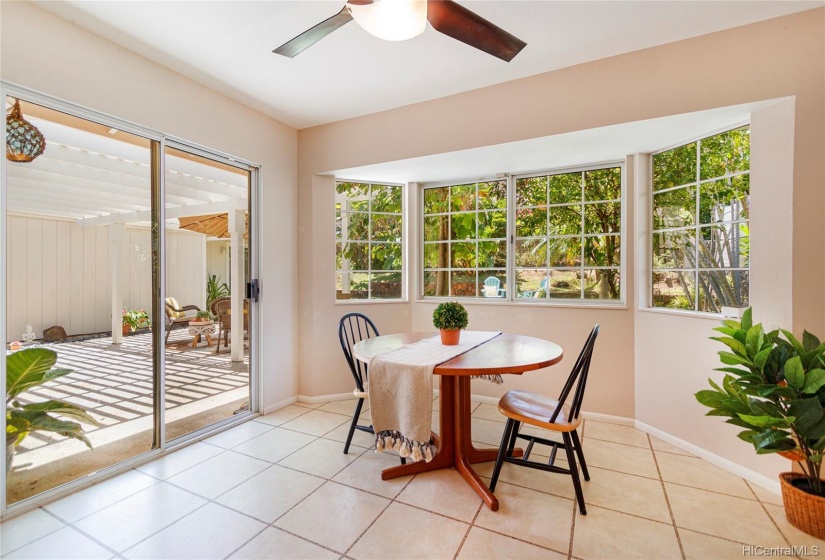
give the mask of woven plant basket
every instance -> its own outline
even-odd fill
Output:
[[[783,502],[787,520],[794,526],[803,531],[820,539],[825,539],[825,498],[808,493],[792,485],[791,481],[796,479],[805,478],[803,474],[794,472],[786,472],[779,475],[782,491]]]

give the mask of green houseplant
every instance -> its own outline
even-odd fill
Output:
[[[142,309],[138,310],[131,310],[124,308],[122,314],[122,323],[124,330],[123,334],[127,334],[127,332],[133,332],[139,328],[152,326],[148,315],[146,311]]]
[[[465,308],[457,302],[445,302],[438,305],[433,312],[433,323],[436,328],[440,329],[442,344],[447,345],[458,345],[460,337],[460,330],[466,328],[468,324],[468,314]]]
[[[709,380],[712,389],[701,390],[695,394],[698,401],[711,409],[707,415],[727,417],[726,422],[743,428],[737,437],[753,445],[758,454],[777,453],[798,463],[802,472],[781,473],[780,477],[787,518],[791,524],[820,538],[825,538],[825,482],[821,478],[822,457],[825,450],[825,344],[806,330],[800,342],[790,331],[780,329],[765,333],[761,324],[752,324],[752,311],[748,308],[740,321],[726,319],[721,326],[714,329],[725,336],[712,337],[728,347],[718,353],[724,366],[717,369],[726,373],[721,385]]]
[[[26,404],[20,403],[16,397],[25,391],[49,381],[71,373],[71,369],[53,368],[58,356],[55,351],[43,348],[29,348],[7,355],[6,360],[6,468],[9,472],[15,448],[32,432],[37,431],[53,432],[63,436],[80,440],[90,448],[91,444],[84,434],[81,425],[71,419],[98,427],[99,423],[80,406],[56,400]]]
[[[210,312],[205,310],[200,310],[202,311],[198,311],[195,317],[191,322],[202,323],[210,323],[214,320],[214,316]]]
[[[212,302],[219,298],[230,296],[230,291],[228,286],[225,282],[221,282],[221,277],[213,274],[208,277],[207,284],[207,290],[206,307],[208,308],[211,306]]]

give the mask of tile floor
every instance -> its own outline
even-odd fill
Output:
[[[419,558],[452,559],[498,558],[667,559],[743,558],[746,546],[777,547],[805,546],[825,548],[825,543],[798,531],[785,522],[780,497],[633,428],[589,420],[584,422],[582,436],[592,480],[584,485],[588,516],[578,515],[569,477],[505,465],[497,491],[502,509],[491,513],[453,469],[382,482],[379,470],[398,463],[396,457],[370,451],[371,436],[357,431],[349,456],[341,452],[354,402],[317,404],[295,403],[0,525],[1,558],[103,558],[364,559]],[[474,403],[473,432],[477,444],[497,445],[504,425],[494,406]],[[477,465],[481,476],[490,476],[492,463]]]

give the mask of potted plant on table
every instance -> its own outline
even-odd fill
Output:
[[[194,319],[190,321],[190,325],[195,326],[201,326],[208,325],[212,324],[214,320],[214,316],[210,312],[205,310],[200,310],[202,311],[198,311]]]
[[[36,431],[54,432],[60,435],[80,440],[91,449],[91,444],[84,434],[80,424],[66,419],[72,419],[83,423],[99,426],[98,422],[80,406],[56,400],[26,404],[20,403],[16,398],[22,393],[45,382],[72,373],[70,369],[52,368],[57,360],[56,352],[43,348],[28,348],[6,356],[6,471],[9,472],[15,450],[30,433]]]
[[[151,323],[148,314],[144,309],[136,310],[131,310],[124,308],[122,312],[122,321],[123,335],[126,335],[140,328],[150,327]]]
[[[801,342],[790,332],[782,329],[765,332],[761,324],[752,325],[752,311],[748,308],[740,321],[724,320],[722,326],[714,329],[726,336],[712,337],[729,348],[719,352],[721,362],[726,366],[717,369],[726,373],[721,386],[709,379],[712,389],[698,391],[695,396],[700,403],[710,408],[708,415],[728,417],[726,422],[744,428],[737,436],[752,445],[758,454],[777,453],[797,463],[802,471],[780,473],[780,479],[786,516],[792,525],[819,538],[825,539],[825,482],[821,478],[822,457],[825,452],[825,345],[815,336],[805,330]]]
[[[442,344],[447,345],[458,345],[460,338],[460,331],[468,326],[468,314],[465,308],[457,302],[445,302],[438,305],[434,311],[433,316],[433,325],[440,330]]]

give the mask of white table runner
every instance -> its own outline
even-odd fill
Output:
[[[372,358],[369,365],[368,389],[373,427],[376,435],[376,451],[381,452],[387,449],[397,450],[400,456],[430,462],[435,452],[434,446],[430,443],[432,410],[432,376],[435,367],[484,343],[501,334],[500,332],[473,331],[462,331],[460,344],[452,346],[441,345],[440,336],[431,337]],[[478,376],[500,383],[500,376]]]

